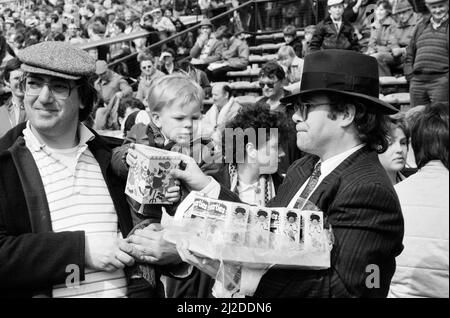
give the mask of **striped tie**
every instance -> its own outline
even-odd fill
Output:
[[[314,169],[308,182],[306,186],[295,203],[294,208],[300,208],[304,207],[306,201],[316,186],[318,182],[319,178],[321,174],[321,163],[319,162]]]

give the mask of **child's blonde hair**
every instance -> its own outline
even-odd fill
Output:
[[[151,111],[157,112],[161,111],[164,107],[176,104],[186,105],[195,102],[201,107],[205,96],[204,92],[200,85],[193,80],[189,76],[182,74],[171,74],[153,80],[148,95],[148,104]]]

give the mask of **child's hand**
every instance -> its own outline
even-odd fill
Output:
[[[137,161],[137,154],[135,149],[134,148],[134,144],[131,144],[129,148],[128,149],[126,156],[126,164],[130,167],[132,167],[136,165]]]
[[[179,180],[175,180],[175,185],[171,187],[167,188],[166,194],[165,195],[165,199],[170,202],[172,203],[176,203],[180,201],[181,197],[181,191],[180,184]]]

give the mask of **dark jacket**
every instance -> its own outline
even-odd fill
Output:
[[[213,298],[212,290],[215,280],[208,275],[195,268],[194,267],[192,275],[189,279],[179,280],[171,278],[167,279],[166,292],[168,298]],[[219,170],[214,169],[214,173],[209,174],[226,189],[231,189],[231,182],[229,172],[229,164],[222,164]],[[282,176],[276,173],[272,175],[272,177],[276,194],[283,180]]]
[[[295,36],[293,40],[293,41],[286,45],[293,47],[291,48],[293,48],[296,55],[301,58],[303,57],[303,46],[301,37]]]
[[[0,140],[0,297],[30,297],[40,295],[51,296],[52,285],[64,283],[68,275],[65,270],[68,264],[77,264],[80,269],[80,279],[84,281],[85,259],[85,236],[83,231],[52,232],[51,219],[46,195],[40,174],[31,153],[26,146],[22,133],[26,123],[22,123],[11,130]],[[110,166],[111,150],[103,139],[94,132],[95,138],[88,142],[88,147],[98,162],[109,191],[117,213],[120,230],[125,237],[132,228],[131,216],[124,195],[125,184],[123,180],[114,175]]]
[[[419,37],[428,26],[431,22],[431,15],[423,18],[417,25],[413,32],[410,43],[407,47],[406,56],[404,64],[404,72],[405,76],[409,81],[413,77],[415,57],[416,57],[416,44]],[[447,52],[449,47],[449,23],[448,19],[446,23],[447,27],[446,31],[447,33]]]
[[[140,123],[133,126],[128,133],[122,146],[115,148],[113,151],[111,162],[113,172],[125,181],[127,179],[129,167],[126,163],[125,158],[129,148],[132,143],[141,144],[170,151],[183,152],[183,149],[174,142],[170,142],[165,145],[164,142],[165,139],[160,130],[151,122],[147,125]],[[205,146],[210,146],[211,140],[206,139],[202,139],[198,141],[192,142],[189,148],[191,157],[195,158],[199,165],[203,169],[210,169],[211,166],[206,167],[200,159],[204,159],[206,154],[199,153],[206,150]],[[146,217],[156,220],[160,220],[162,215],[162,205],[156,204],[145,205],[143,210]],[[127,197],[128,202],[132,211],[136,212],[139,211],[140,205],[139,203],[132,199]],[[175,212],[177,205],[167,206],[169,205],[164,205],[168,213],[172,214]],[[186,196],[188,191],[182,187],[182,198]],[[137,212],[132,215],[136,216]],[[203,148],[200,148],[200,143]]]
[[[345,160],[322,181],[310,197],[310,201],[320,208],[331,225],[334,236],[334,244],[331,253],[331,265],[330,269],[313,271],[303,270],[271,269],[262,277],[254,296],[267,298],[280,297],[387,297],[391,280],[396,268],[395,257],[399,255],[403,248],[404,223],[398,198],[394,189],[379,161],[377,153],[364,146]],[[317,156],[309,155],[292,164],[278,194],[269,204],[274,207],[286,207],[302,185],[310,176],[318,160]],[[224,200],[237,201],[236,195],[222,186],[219,198]],[[365,281],[372,281],[370,274],[378,275],[379,288],[370,288]],[[370,268],[372,264],[377,266],[378,271]]]
[[[352,25],[346,20],[342,20],[341,28],[338,33],[331,19],[331,17],[327,17],[322,21],[318,24],[309,46],[310,52],[317,51],[323,49],[339,49],[359,51],[359,45],[356,37],[354,34],[354,30]]]

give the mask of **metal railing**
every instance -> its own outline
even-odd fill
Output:
[[[211,18],[210,21],[216,27],[224,24],[229,26],[229,21],[233,20],[236,26],[239,20],[241,31],[252,36],[257,35],[281,31],[286,24],[294,24],[299,30],[309,24],[315,24],[319,21],[318,7],[317,2],[327,0],[306,0],[302,1],[296,0],[250,0],[225,12]],[[109,38],[77,45],[80,48],[88,50],[123,42],[128,42],[137,39],[147,37],[152,33],[144,30],[125,35],[125,34],[113,38]],[[194,42],[196,37],[196,32],[200,26],[198,22],[197,24],[169,37],[148,46],[144,49],[151,51],[162,47],[178,39],[188,36],[194,36]],[[115,60],[108,65],[113,67],[121,63],[126,62],[137,57],[140,52],[134,52],[129,55]],[[302,16],[309,15],[309,19],[301,20],[297,19],[297,15]],[[289,8],[292,12],[287,12]],[[305,10],[305,2],[307,5]]]

